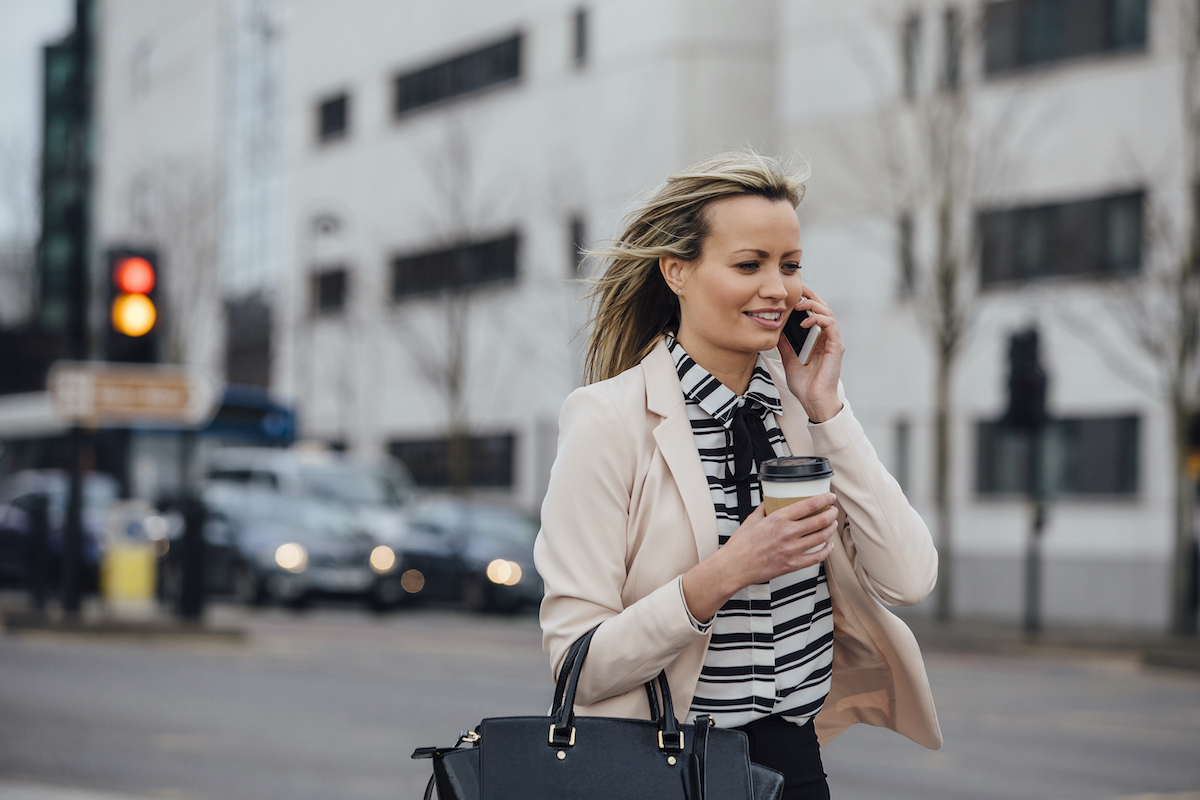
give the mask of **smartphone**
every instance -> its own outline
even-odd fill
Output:
[[[793,310],[783,328],[783,333],[802,365],[807,365],[811,359],[813,350],[822,333],[820,326],[816,325],[808,328],[802,327],[800,323],[809,316],[809,312],[805,310]]]

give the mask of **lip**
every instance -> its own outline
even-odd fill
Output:
[[[751,321],[764,329],[772,331],[778,330],[782,327],[787,315],[786,309],[780,308],[769,308],[765,309],[755,309],[743,312],[744,316]],[[778,320],[771,320],[753,315],[753,314],[777,313],[780,315]]]

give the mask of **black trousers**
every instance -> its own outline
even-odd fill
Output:
[[[778,716],[768,716],[737,728],[747,734],[750,760],[778,771],[784,775],[785,783],[782,800],[829,800],[830,794],[821,760],[820,751],[812,719],[805,726],[798,726]]]

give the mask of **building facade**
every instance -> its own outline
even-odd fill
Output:
[[[954,614],[1014,618],[1021,613],[1023,560],[1030,523],[1028,442],[1002,428],[1010,335],[1034,325],[1049,378],[1047,447],[1038,468],[1050,499],[1042,539],[1044,616],[1051,622],[1156,627],[1168,618],[1175,492],[1170,360],[1145,347],[1154,336],[1171,338],[1168,277],[1191,241],[1195,141],[1186,124],[1187,45],[1177,37],[1185,3],[1137,0],[964,2],[643,0],[452,2],[281,0],[274,3],[149,4],[182,23],[189,14],[210,15],[187,26],[189,67],[197,86],[165,93],[160,107],[181,131],[128,125],[133,88],[117,93],[110,82],[136,82],[139,39],[128,31],[155,18],[136,0],[107,0],[104,29],[110,87],[102,90],[101,202],[117,204],[157,143],[196,142],[194,161],[224,176],[217,286],[261,287],[272,306],[271,387],[298,407],[303,433],[366,455],[396,454],[434,491],[458,484],[536,511],[553,461],[558,409],[580,379],[587,318],[578,249],[612,236],[632,201],[672,171],[727,147],[807,156],[814,172],[801,211],[805,278],[837,312],[847,346],[843,383],[874,444],[952,554],[946,574]],[[233,35],[256,8],[270,18],[267,55]],[[258,151],[263,176],[247,182],[247,129],[279,145]],[[190,358],[216,364],[222,345],[196,328]],[[104,236],[125,235],[117,216],[97,226]],[[949,410],[939,438],[939,407]]]

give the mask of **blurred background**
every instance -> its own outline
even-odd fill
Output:
[[[341,0],[0,0],[0,577],[9,626],[196,623],[270,636],[365,627],[400,647],[409,625],[458,631],[469,642],[509,624],[540,664],[531,614],[542,590],[529,552],[555,451],[559,407],[582,378],[589,248],[615,235],[622,216],[671,171],[727,148],[748,146],[812,168],[801,214],[805,278],[837,312],[846,343],[845,390],[878,452],[931,526],[942,558],[936,593],[906,616],[928,642],[1032,641],[1047,631],[1089,641],[1194,644],[1200,603],[1195,508],[1200,442],[1200,5],[1193,0],[589,0]],[[1180,741],[1196,743],[1198,700],[1192,683]],[[1028,791],[941,794],[925,785],[923,796],[1043,796]],[[459,617],[454,609],[515,611],[516,617]],[[272,614],[316,605],[319,622]],[[16,757],[0,773],[43,775]],[[944,674],[984,677],[951,658]],[[1172,788],[1200,790],[1194,767]]]

